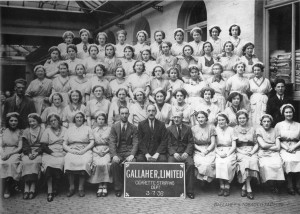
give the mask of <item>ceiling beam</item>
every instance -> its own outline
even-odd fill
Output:
[[[83,12],[81,11],[79,11],[80,7],[79,9],[78,7],[78,11],[72,10],[68,10],[56,9],[40,8],[28,7],[24,6],[26,7],[20,6],[12,6],[0,5],[0,9],[1,7],[6,8],[11,8],[22,9],[35,10],[42,11],[40,10],[47,11],[57,12],[72,13],[83,14]]]

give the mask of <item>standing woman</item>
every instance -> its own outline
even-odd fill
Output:
[[[93,156],[92,155],[92,149],[94,145],[94,137],[91,128],[88,126],[84,125],[85,120],[85,116],[83,112],[79,112],[75,114],[74,120],[75,126],[70,127],[65,134],[63,145],[64,149],[67,153],[65,157],[64,170],[67,175],[68,173],[69,187],[69,192],[67,193],[67,197],[71,197],[75,192],[75,185],[74,183],[75,175],[79,175],[79,182],[78,193],[81,198],[85,196],[84,188],[84,184],[87,176],[91,176],[91,165]]]
[[[50,115],[50,113],[57,113],[60,117],[61,118],[63,117],[63,113],[65,106],[61,103],[63,103],[63,98],[61,94],[57,92],[54,92],[49,98],[50,103],[52,103],[52,105],[51,106],[46,108],[43,112],[41,116],[41,119],[44,124],[46,124],[48,115]]]
[[[223,43],[219,36],[222,30],[221,29],[219,26],[214,26],[209,29],[209,33],[210,37],[207,41],[211,43],[213,47],[213,49],[212,54],[215,59],[217,59],[221,57],[223,50]]]
[[[63,122],[63,126],[67,128],[75,125],[73,124],[75,114],[79,112],[79,111],[84,112],[85,110],[85,105],[83,105],[82,100],[83,99],[81,94],[80,91],[76,90],[71,90],[69,93],[69,97],[70,103],[64,108],[61,120]]]
[[[77,49],[76,45],[72,44],[71,44],[67,46],[68,59],[64,61],[68,64],[69,70],[69,74],[70,78],[76,77],[76,68],[77,64],[81,64],[84,62],[81,59],[77,58]]]
[[[249,80],[253,78],[255,75],[252,69],[253,65],[259,62],[259,59],[255,57],[255,55],[253,53],[254,48],[254,44],[250,42],[244,45],[242,49],[243,55],[240,59],[241,61],[245,63],[246,66],[244,76],[248,78]]]
[[[196,175],[197,179],[202,180],[206,180],[204,181],[210,182],[214,179],[216,175],[215,164],[215,160],[216,156],[215,153],[216,133],[214,125],[207,123],[208,119],[208,114],[204,111],[199,111],[196,116],[198,124],[192,127],[192,131],[194,139],[195,145],[194,162],[197,169]]]
[[[212,44],[209,42],[205,42],[203,45],[203,49],[204,55],[199,57],[198,60],[198,66],[202,74],[203,78],[205,81],[211,78],[212,78],[213,74],[212,67],[216,61],[215,60],[213,57],[212,52],[214,50]]]
[[[22,150],[22,141],[21,137],[23,133],[22,132],[19,127],[19,113],[15,112],[7,113],[5,120],[6,120],[6,129],[2,130],[0,136],[0,177],[4,185],[4,193],[3,197],[6,199],[11,196],[11,190],[13,182],[18,182],[21,176],[19,167],[21,159],[20,151]]]
[[[100,44],[96,47],[98,47],[98,53],[97,57],[101,60],[99,61],[103,61],[105,57],[105,48],[108,37],[106,33],[104,32],[100,32],[97,34],[96,41]]]
[[[42,65],[38,65],[34,68],[34,72],[38,79],[32,80],[27,89],[25,94],[33,99],[35,105],[36,113],[41,114],[44,109],[48,106],[49,97],[51,93],[52,87],[52,81],[49,79],[45,78],[46,71],[44,67]]]
[[[150,49],[145,49],[141,51],[141,58],[145,66],[145,72],[148,76],[152,76],[152,72],[154,67],[157,65],[156,61],[152,60],[151,52]]]
[[[270,185],[272,193],[279,193],[278,186],[278,181],[283,181],[285,180],[283,168],[283,163],[279,153],[280,149],[280,142],[276,140],[276,135],[275,130],[272,126],[273,119],[271,115],[265,114],[261,116],[261,125],[256,129],[256,133],[257,141],[259,145],[259,153],[258,151],[260,176],[263,183],[268,182]]]
[[[239,37],[241,33],[241,29],[239,25],[234,24],[232,25],[231,25],[229,29],[230,41],[233,43],[234,47],[234,54],[235,54],[239,57],[241,57],[243,52],[242,53],[242,49],[245,43],[246,42]]]
[[[156,60],[161,54],[162,56],[162,52],[160,46],[165,38],[165,32],[161,30],[156,30],[154,33],[154,41],[155,39],[154,44],[153,42],[150,46],[151,53],[150,56],[151,56]]]
[[[89,177],[88,182],[94,184],[98,184],[98,189],[97,194],[96,192],[97,197],[106,197],[108,193],[107,190],[107,183],[112,183],[112,178],[110,175],[110,168],[111,158],[109,152],[109,137],[111,129],[107,124],[107,117],[105,113],[100,112],[96,118],[98,126],[93,129],[93,133],[95,140],[94,146],[92,150],[93,159],[92,163],[93,169],[93,174]]]
[[[198,60],[199,57],[203,55],[204,52],[203,48],[204,42],[202,40],[202,36],[203,32],[201,28],[197,27],[194,27],[190,32],[190,34],[193,38],[194,40],[190,42],[189,41],[189,45],[191,45],[194,51],[193,54],[194,57]]]
[[[129,116],[128,121],[133,124],[133,125],[138,126],[138,123],[148,118],[146,110],[148,103],[147,97],[146,97],[144,89],[140,88],[136,88],[134,92],[133,93],[133,100],[135,100],[135,102],[134,103],[130,105],[129,112],[130,113]]]
[[[54,196],[56,196],[57,192],[57,187],[62,177],[63,173],[64,159],[65,153],[63,150],[63,143],[66,130],[62,125],[60,116],[55,113],[51,113],[47,119],[48,125],[51,125],[44,132],[41,138],[41,144],[44,145],[43,153],[42,158],[42,169],[45,175],[47,182],[48,191],[47,200],[49,202],[53,201]]]
[[[213,78],[207,80],[209,87],[210,87],[215,90],[215,94],[212,100],[212,102],[219,106],[220,111],[224,111],[226,103],[225,94],[226,90],[226,85],[225,81],[222,77],[221,73],[223,72],[223,68],[221,64],[219,63],[215,63],[212,67]]]
[[[192,47],[188,44],[184,46],[182,52],[183,52],[182,56],[177,56],[178,60],[177,64],[181,71],[181,75],[183,79],[185,82],[189,80],[190,76],[189,66],[192,65],[197,65],[197,61],[192,55],[194,51]]]
[[[149,100],[154,103],[155,103],[154,94],[155,89],[160,88],[166,92],[165,101],[168,102],[172,95],[171,93],[169,80],[163,78],[165,71],[161,65],[156,65],[153,69],[152,74],[153,78],[150,81],[150,88],[151,92],[149,96]]]
[[[176,67],[171,67],[167,72],[168,74],[170,86],[170,89],[172,89],[172,95],[174,91],[179,88],[183,88],[184,84],[184,83],[181,78],[180,76],[180,72],[178,68]],[[174,102],[174,97],[172,96],[169,102],[170,103],[172,104],[173,100]]]
[[[239,110],[237,113],[237,117],[238,125],[234,129],[234,133],[237,138],[236,142],[237,148],[237,176],[239,183],[242,183],[243,185],[241,193],[241,197],[246,197],[252,200],[254,197],[252,192],[251,183],[252,178],[256,178],[259,182],[259,178],[258,155],[257,157],[258,146],[259,146],[256,140],[256,136],[254,128],[248,125],[249,116],[246,110]]]
[[[255,76],[251,79],[249,81],[250,86],[250,90],[252,94],[250,98],[251,118],[253,127],[254,126],[258,126],[260,123],[260,119],[266,112],[268,97],[269,92],[273,89],[272,88],[269,79],[263,77],[264,67],[265,66],[261,63],[257,63],[253,65],[252,69]]]
[[[295,191],[294,187],[296,187],[296,192],[300,195],[300,149],[299,151],[300,143],[300,123],[294,121],[293,118],[295,114],[295,108],[290,104],[284,104],[280,109],[281,114],[284,116],[285,120],[276,124],[275,128],[276,136],[276,143],[280,142],[281,148],[280,154],[284,164],[283,163],[284,172],[286,173],[287,187],[288,194],[295,195]],[[293,184],[293,178],[297,182]]]
[[[57,46],[51,46],[53,47],[49,48],[48,52],[50,56],[50,59],[45,62],[44,67],[46,71],[46,76],[51,79],[53,79],[58,76],[59,70],[59,68],[58,68],[61,61],[60,60],[60,52]]]
[[[99,50],[97,45],[95,44],[90,44],[89,48],[88,49],[89,57],[86,58],[83,62],[84,65],[86,69],[86,76],[89,80],[90,79],[94,76],[94,69],[96,65],[102,62],[103,61],[99,58],[98,57]]]
[[[168,103],[166,101],[167,94],[166,91],[161,88],[156,88],[153,92],[155,104],[157,111],[155,118],[165,123],[166,127],[170,126],[172,123],[172,106]]]
[[[110,43],[106,45],[105,46],[105,53],[104,64],[106,68],[106,76],[105,78],[109,81],[113,80],[115,77],[115,71],[117,67],[122,65],[122,64],[121,60],[115,57],[115,50],[116,50],[114,45]]]
[[[119,58],[123,58],[124,56],[124,48],[129,45],[126,43],[125,43],[127,35],[127,31],[125,30],[120,30],[116,32],[117,36],[117,40],[119,42],[115,45],[116,49],[116,57]],[[134,54],[134,51],[133,52]]]
[[[43,125],[41,125],[42,121],[40,117],[37,113],[32,113],[28,115],[29,126],[30,127],[24,130],[22,138],[23,146],[21,158],[21,169],[22,179],[25,183],[24,190],[23,199],[33,199],[36,194],[36,184],[38,180],[38,175],[41,170],[42,156],[41,157],[42,152],[40,140],[45,129]]]
[[[135,50],[135,54],[136,60],[141,60],[141,51],[145,49],[150,49],[150,46],[147,45],[146,42],[148,38],[148,34],[145,30],[141,30],[137,32],[136,36],[137,40],[137,44],[133,46]]]
[[[99,85],[97,85],[93,87],[92,92],[93,93],[95,98],[87,102],[86,108],[85,112],[87,121],[87,125],[92,128],[96,125],[95,121],[96,117],[97,116],[99,111],[103,112],[106,114],[108,114],[110,106],[110,101],[106,99],[105,98],[104,94],[104,90],[103,86]]]
[[[222,77],[226,80],[235,74],[234,69],[234,65],[239,61],[239,57],[238,56],[234,54],[234,46],[232,42],[228,41],[224,43],[223,50],[223,55],[220,59],[219,61],[222,65],[223,66],[223,70]]]
[[[231,92],[227,99],[228,102],[230,102],[230,104],[229,106],[225,108],[224,113],[227,115],[228,119],[228,125],[231,127],[235,127],[237,124],[237,120],[236,113],[240,110],[242,109],[241,104],[241,103],[243,100],[243,95],[238,92],[235,91]]]
[[[120,117],[119,112],[120,107],[129,107],[129,100],[127,99],[128,95],[128,93],[126,89],[124,88],[120,88],[116,93],[117,100],[111,103],[108,116],[107,122],[109,126],[111,126],[116,123],[120,121]]]
[[[89,45],[88,40],[90,36],[90,32],[89,31],[85,29],[81,29],[79,32],[80,37],[81,39],[81,43],[79,44],[77,44],[77,49],[78,51],[77,56],[78,58],[83,60],[87,58],[89,55],[88,51]]]
[[[125,78],[126,74],[125,70],[122,66],[118,66],[116,69],[115,76],[116,74],[116,78],[110,82],[109,81],[109,85],[111,89],[112,100],[111,101],[112,103],[117,101],[118,99],[117,95],[117,91],[121,88],[127,89],[126,90],[128,94],[128,88],[127,83]],[[126,99],[127,100],[129,100],[127,96]]]
[[[126,75],[127,76],[135,72],[134,71],[133,66],[136,61],[134,58],[134,48],[132,46],[128,45],[127,44],[123,50],[124,51],[123,54],[124,57],[120,59],[122,63],[122,67],[125,69]]]
[[[172,43],[171,43],[167,41],[163,41],[160,46],[160,47],[162,54],[156,59],[156,63],[162,65],[165,70],[167,71],[172,67],[176,66],[177,64],[177,59],[176,57],[171,55],[171,51]]]
[[[218,193],[219,197],[220,196],[224,195],[225,197],[230,195],[230,184],[234,177],[236,169],[236,152],[235,154],[236,146],[236,138],[234,135],[234,129],[228,126],[229,121],[227,116],[221,112],[217,117],[216,138],[216,145],[215,149],[216,155],[216,178],[218,178],[220,183],[220,189]]]
[[[188,44],[188,43],[184,41],[184,30],[180,28],[178,28],[174,30],[174,36],[175,42],[172,46],[171,49],[171,53],[174,57],[175,56],[183,55],[183,47]]]
[[[146,97],[148,97],[148,96],[150,92],[149,80],[150,80],[149,76],[146,74],[145,73],[145,66],[143,62],[138,60],[138,61],[135,62],[133,68],[135,73],[131,74],[127,79],[128,86],[130,98],[134,101],[134,92],[136,88],[142,88],[144,91]]]
[[[67,60],[69,56],[67,52],[67,46],[73,43],[73,40],[75,37],[74,33],[70,31],[66,31],[66,33],[65,31],[62,37],[64,41],[64,43],[61,43],[57,46],[61,54],[61,56],[63,60]]]

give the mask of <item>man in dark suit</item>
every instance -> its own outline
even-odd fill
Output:
[[[111,170],[113,178],[115,193],[116,197],[120,197],[123,185],[123,177],[124,179],[123,173],[124,169],[123,168],[123,162],[135,162],[135,156],[138,149],[138,145],[137,128],[132,124],[128,122],[129,110],[127,107],[120,107],[119,112],[121,121],[113,125],[110,134],[109,141],[109,145],[110,151],[112,158]]]
[[[31,99],[25,96],[25,90],[27,82],[23,79],[18,79],[16,80],[15,81],[15,94],[11,97],[6,100],[4,104],[4,106],[2,118],[5,118],[7,113],[14,112],[18,112],[20,115],[20,121],[19,121],[21,129],[25,129],[28,125],[28,118],[27,118],[30,113],[35,113],[36,111],[34,103]],[[5,127],[5,120],[2,120],[2,127]]]
[[[275,88],[276,94],[268,99],[266,113],[271,115],[272,116],[274,120],[273,124],[273,128],[278,122],[280,122],[284,120],[284,116],[280,114],[280,107],[285,104],[290,103],[292,104],[292,100],[285,95],[285,81],[282,79],[277,79],[275,82]]]
[[[148,119],[140,122],[138,126],[138,135],[139,149],[137,158],[137,162],[147,162],[145,161],[152,162],[167,162],[167,158],[166,154],[167,152],[168,136],[166,128],[164,123],[156,119],[155,116],[157,112],[155,105],[149,104],[146,109],[148,117]]]
[[[186,167],[186,182],[187,196],[192,199],[194,199],[194,163],[192,155],[193,155],[194,143],[193,138],[192,131],[190,127],[182,123],[183,116],[182,112],[175,112],[173,115],[174,124],[167,128],[169,134],[168,149],[168,162],[181,162],[185,163]]]

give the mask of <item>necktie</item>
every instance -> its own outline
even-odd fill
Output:
[[[125,132],[125,125],[123,125],[122,130],[122,134],[126,133]]]
[[[154,132],[154,126],[153,122],[155,121],[150,121],[151,125],[151,131]]]
[[[178,137],[180,141],[181,139],[181,128],[178,124],[177,129],[178,127]]]

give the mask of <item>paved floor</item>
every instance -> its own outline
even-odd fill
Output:
[[[188,199],[168,199],[164,198],[150,199],[143,199],[119,198],[115,197],[114,192],[111,190],[106,198],[97,198],[95,194],[96,186],[87,185],[86,190],[86,196],[81,198],[76,194],[70,198],[66,198],[66,190],[63,191],[50,203],[46,201],[46,193],[42,189],[35,199],[31,200],[22,200],[22,194],[13,195],[10,199],[2,199],[2,204],[0,210],[0,214],[13,213],[24,213],[29,214],[44,213],[86,213],[90,214],[95,213],[113,213],[120,214],[131,213],[135,214],[146,213],[152,214],[166,213],[170,214],[200,213],[257,213],[300,213],[300,195],[292,196],[288,195],[283,187],[280,195],[273,195],[265,188],[260,185],[254,189],[255,199],[251,200],[240,197],[240,188],[237,183],[232,187],[230,197],[217,197],[218,187],[217,183],[210,184],[209,186],[203,187],[197,182],[196,189],[196,196],[194,200]]]

